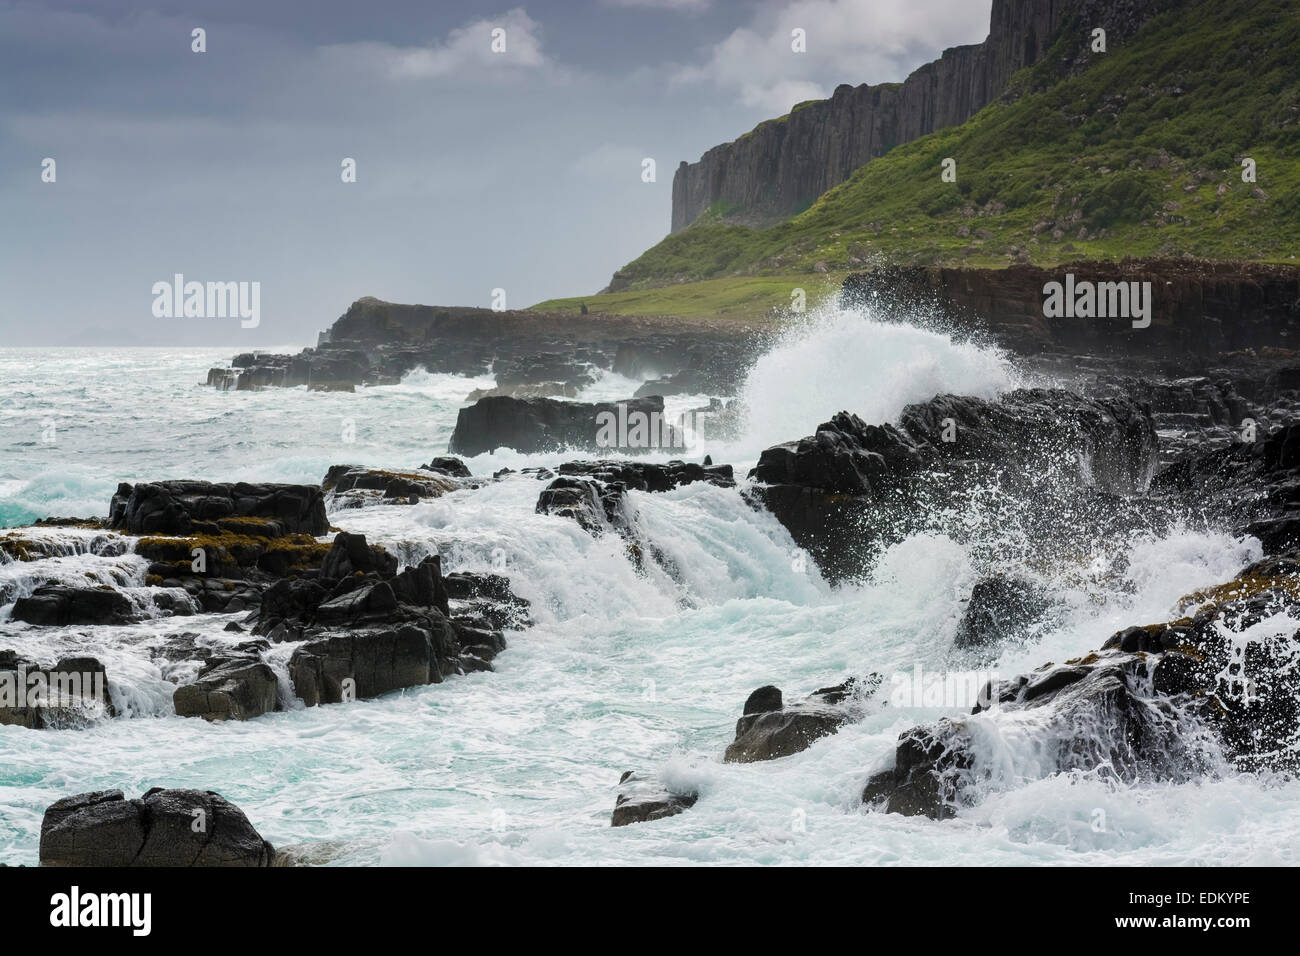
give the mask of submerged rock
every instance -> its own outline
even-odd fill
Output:
[[[275,849],[257,833],[240,809],[213,791],[153,788],[137,799],[127,800],[121,790],[96,791],[61,799],[46,809],[42,823],[39,854],[41,866],[108,867],[263,867],[272,865]]]

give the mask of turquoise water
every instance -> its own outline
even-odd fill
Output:
[[[331,522],[387,545],[409,562],[436,551],[452,569],[492,570],[503,554],[514,588],[533,603],[536,626],[513,635],[495,670],[363,702],[284,712],[223,726],[174,716],[170,701],[178,674],[161,671],[147,652],[168,634],[194,630],[214,644],[239,638],[221,630],[232,617],[160,618],[120,628],[33,628],[12,621],[0,602],[0,647],[45,660],[75,649],[104,659],[115,704],[127,715],[71,731],[0,727],[0,863],[35,863],[42,809],[63,795],[112,786],[136,795],[153,786],[199,787],[223,792],[277,846],[308,845],[318,861],[334,864],[579,863],[1098,864],[1296,863],[1300,785],[1223,771],[1200,783],[1118,786],[1089,775],[1053,775],[1038,765],[1031,725],[1004,717],[978,718],[999,769],[982,804],[944,823],[864,812],[856,801],[867,775],[888,759],[900,731],[967,707],[883,708],[796,756],[769,763],[729,766],[720,760],[749,691],[771,682],[793,697],[871,670],[886,675],[960,667],[950,650],[962,603],[979,572],[966,546],[940,534],[917,536],[890,550],[871,581],[839,591],[829,588],[773,518],[747,507],[736,490],[691,485],[663,495],[631,495],[641,532],[675,560],[681,577],[637,572],[616,539],[591,539],[571,521],[533,513],[540,483],[517,476],[410,507],[380,506],[333,512]],[[232,350],[0,350],[0,525],[21,525],[43,515],[103,515],[118,481],[180,477],[318,482],[332,463],[412,468],[443,452],[463,396],[492,380],[415,373],[399,386],[330,394],[291,389],[223,394],[199,384]],[[753,413],[745,436],[730,445],[694,449],[746,468],[764,445],[803,434],[843,406],[879,421],[940,390],[993,395],[1019,379],[1004,357],[930,333],[837,312],[819,318],[758,363],[747,391]],[[1223,580],[1258,555],[1258,543],[1189,527],[1161,538],[1136,536],[1122,544],[1128,567],[1119,581],[1053,581],[1075,612],[1033,647],[1009,647],[991,668],[1004,676],[1095,648],[1119,627],[1167,618],[1180,594]],[[140,558],[87,554],[84,532],[52,530],[72,553],[49,564],[0,564],[1,603],[49,579],[113,583],[149,606]],[[665,821],[616,829],[608,826],[619,774],[630,769],[649,771],[702,794],[694,809]],[[468,461],[475,475],[572,456],[489,455]],[[583,397],[624,398],[638,383],[606,376]],[[272,649],[272,666],[283,675],[291,644]]]

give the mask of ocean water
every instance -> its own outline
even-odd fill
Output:
[[[639,530],[675,561],[679,574],[636,570],[616,537],[591,538],[569,520],[533,513],[541,482],[517,475],[413,506],[377,506],[331,513],[332,523],[390,547],[405,563],[439,552],[449,569],[503,570],[533,606],[535,627],[511,634],[495,670],[351,704],[304,709],[287,690],[288,644],[272,650],[288,711],[221,725],[174,716],[170,696],[181,673],[162,672],[147,651],[168,634],[194,630],[213,645],[241,639],[221,629],[241,615],[154,619],[118,628],[35,628],[8,620],[13,600],[48,580],[113,584],[150,609],[154,596],[129,540],[65,528],[44,531],[66,552],[53,562],[0,564],[0,646],[45,661],[76,651],[103,659],[119,717],[64,731],[0,727],[0,862],[35,864],[42,810],[61,796],[102,788],[198,787],[222,792],[278,847],[299,846],[320,864],[355,864],[1295,864],[1300,823],[1300,784],[1219,769],[1194,783],[1119,785],[1096,774],[1054,774],[1041,763],[1031,723],[1003,715],[974,718],[984,755],[997,769],[980,804],[941,822],[864,811],[858,799],[867,776],[887,763],[899,732],[970,706],[874,707],[865,719],[782,761],[735,765],[720,762],[748,693],[771,682],[793,698],[853,676],[969,669],[951,650],[954,631],[980,566],[972,545],[938,533],[913,536],[885,553],[870,581],[831,589],[774,519],[745,505],[738,490],[690,485],[662,495],[631,493]],[[0,350],[0,526],[20,526],[45,515],[103,515],[118,481],[171,478],[318,482],[332,463],[412,468],[443,452],[466,393],[492,380],[415,372],[395,387],[312,394],[300,389],[223,393],[202,385],[208,366],[225,363],[234,349],[82,349]],[[879,422],[940,391],[993,396],[1025,380],[1005,356],[932,330],[878,323],[860,312],[829,310],[809,318],[758,361],[745,388],[748,422],[736,440],[691,448],[745,472],[766,445],[802,436],[842,407]],[[1225,580],[1260,554],[1258,542],[1190,523],[1164,536],[1136,533],[1114,544],[1122,572],[1096,576],[1076,567],[1047,578],[1071,612],[1031,644],[1008,647],[981,669],[1005,676],[1089,651],[1122,626],[1168,619],[1180,595]],[[610,828],[619,775],[633,768],[701,793],[693,809],[664,821]],[[467,460],[475,475],[579,457],[504,453]],[[581,398],[625,398],[639,383],[606,374]],[[704,404],[703,395],[671,398],[670,412]]]

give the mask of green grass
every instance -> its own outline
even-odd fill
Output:
[[[578,297],[547,300],[531,307],[533,311],[578,314],[584,304],[592,314],[676,316],[690,318],[714,318],[761,319],[791,308],[794,288],[804,288],[807,307],[811,309],[824,299],[837,293],[844,277],[843,273],[814,274],[729,278]]]
[[[1290,0],[1207,0],[1155,18],[1132,40],[1093,57],[1091,66],[1073,76],[1060,76],[1059,65],[1088,43],[1088,24],[1065,24],[1052,52],[1013,79],[1011,101],[993,103],[963,125],[928,135],[867,164],[800,214],[770,228],[753,229],[715,221],[728,210],[713,210],[708,222],[668,237],[619,272],[614,288],[631,290],[724,277],[788,276],[821,267],[837,273],[888,262],[999,266],[1018,260],[1047,265],[1077,259],[1191,255],[1222,259],[1294,262],[1300,230],[1300,8]],[[947,156],[957,160],[957,182],[942,183],[939,164]],[[1256,159],[1257,183],[1242,183],[1240,158]]]

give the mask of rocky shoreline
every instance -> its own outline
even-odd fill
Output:
[[[1295,310],[1285,276],[1262,291],[1243,333],[1201,311],[1199,324],[1181,325],[1181,306],[1157,315],[1155,343],[1177,351],[1155,357],[1119,338],[1115,357],[1095,352],[1104,330],[1077,340],[1042,322],[1018,322],[996,297],[983,303],[999,320],[973,329],[1027,353],[1046,370],[1065,355],[1077,368],[1055,388],[1019,388],[994,399],[942,394],[903,409],[896,422],[866,422],[847,408],[803,437],[768,447],[747,476],[715,463],[580,457],[526,474],[538,483],[536,512],[571,520],[592,537],[614,536],[636,568],[676,575],[675,563],[637,522],[628,492],[661,493],[697,481],[730,490],[775,516],[828,582],[850,582],[870,574],[882,549],[918,533],[939,529],[977,544],[988,574],[975,584],[952,652],[981,661],[1065,611],[1035,583],[1000,573],[999,528],[934,526],[978,499],[1001,501],[1044,567],[1091,560],[1095,573],[1112,573],[1110,544],[1124,528],[1166,529],[1189,519],[1259,541],[1264,557],[1219,586],[1183,597],[1176,617],[1155,623],[1133,622],[1089,653],[984,686],[972,713],[910,727],[884,766],[862,767],[862,809],[945,819],[1006,784],[979,743],[1002,716],[1032,712],[1044,762],[1054,773],[1099,773],[1117,779],[1191,780],[1229,766],[1251,773],[1295,774],[1300,721],[1296,625],[1300,604],[1300,356],[1287,349]],[[459,458],[445,455],[397,472],[340,463],[317,486],[170,480],[119,485],[102,519],[57,519],[0,534],[4,560],[32,566],[34,586],[14,599],[12,619],[30,627],[115,626],[142,620],[235,614],[230,641],[218,647],[180,629],[151,651],[175,680],[174,713],[213,721],[253,720],[286,707],[346,704],[491,668],[510,634],[527,634],[531,610],[504,575],[444,569],[440,555],[396,555],[330,523],[365,505],[407,506],[521,477],[507,470],[474,476]],[[136,801],[111,790],[68,797],[48,809],[40,855],[45,865],[272,865],[276,854],[234,806],[201,791],[151,791]],[[760,687],[744,702],[725,763],[787,759],[890,705],[876,673],[791,698],[774,686]],[[607,406],[536,396],[487,395],[462,411],[451,450],[471,455],[500,448],[625,454],[636,449],[594,441],[595,418],[615,407],[662,411],[658,393]],[[370,305],[350,311],[341,329],[374,345],[363,362],[337,368],[336,384],[366,384],[439,351],[445,367],[489,367],[482,352],[446,350],[433,332],[448,318]],[[646,823],[687,812],[707,795],[671,787],[649,771],[628,771],[620,782],[611,824]],[[75,586],[35,578],[69,549],[144,559],[143,587]],[[69,706],[0,701],[0,721],[37,731],[121,719],[108,693]],[[565,355],[627,363],[645,377],[698,371],[720,389],[740,375],[705,362],[655,366],[634,335],[615,349],[566,341]],[[0,647],[0,671],[53,686],[73,674],[113,676],[93,657],[35,661]],[[243,822],[221,831],[222,842],[161,836],[156,822],[199,812]],[[569,381],[576,366],[543,358],[498,378],[504,386]],[[948,279],[933,271],[892,277],[930,295]],[[270,651],[291,645],[283,672],[272,666]],[[1246,309],[1241,286],[1215,300]],[[256,384],[270,364],[240,365]],[[977,283],[966,287],[967,304],[984,301]],[[341,360],[333,344],[307,356]],[[849,291],[869,296],[871,284],[857,278]],[[52,544],[54,527],[77,537]],[[458,316],[462,331],[484,316]],[[1040,276],[1015,278],[1029,290]]]

